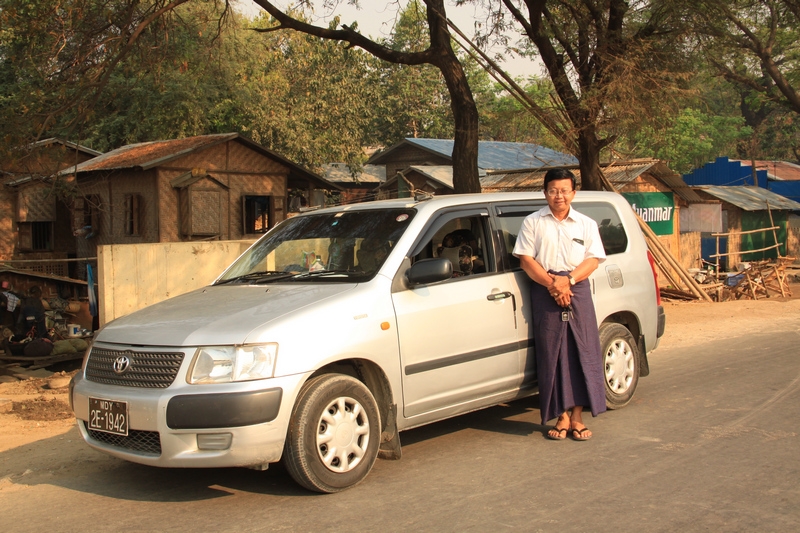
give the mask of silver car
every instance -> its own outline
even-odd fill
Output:
[[[400,431],[537,393],[528,280],[511,251],[523,218],[546,203],[542,193],[502,193],[391,200],[318,210],[287,219],[254,244],[210,286],[164,301],[114,321],[98,332],[81,370],[73,379],[70,397],[82,436],[91,447],[133,462],[162,467],[248,467],[262,469],[281,459],[296,482],[313,491],[340,491],[364,480],[376,458],[400,458]],[[665,326],[653,264],[631,207],[615,193],[578,192],[572,206],[597,220],[608,257],[591,279],[604,353],[607,405],[619,409],[631,400],[640,376],[648,375],[647,353],[655,349]]]

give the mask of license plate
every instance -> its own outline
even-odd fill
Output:
[[[127,402],[121,401],[116,401],[94,398],[89,398],[89,428],[95,430],[122,436],[128,436],[128,406]]]

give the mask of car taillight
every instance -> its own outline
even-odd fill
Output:
[[[655,287],[656,296],[657,300],[657,305],[661,305],[661,300],[659,287],[658,282],[658,277],[657,270],[654,257],[651,252],[647,249],[647,256],[652,270]]]

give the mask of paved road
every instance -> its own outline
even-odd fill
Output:
[[[302,531],[577,531],[797,531],[800,527],[800,461],[797,422],[800,418],[799,330],[716,341],[686,349],[659,348],[651,357],[652,376],[641,380],[634,402],[626,408],[589,421],[596,437],[587,442],[545,440],[535,397],[403,433],[403,460],[394,462],[379,461],[365,482],[343,494],[313,495],[296,487],[281,467],[262,472],[239,469],[211,470],[162,470],[131,464],[104,456],[68,439],[78,439],[75,429],[63,437],[31,445],[47,446],[64,455],[64,472],[33,473],[0,486],[0,529],[5,533],[39,531],[197,531],[201,532]],[[25,447],[7,451],[4,460],[25,460]]]

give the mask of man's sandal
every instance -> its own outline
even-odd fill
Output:
[[[583,429],[572,428],[570,431],[572,438],[577,441],[585,441],[591,439],[592,435],[585,436],[583,433],[589,431],[588,427],[581,428]]]
[[[566,439],[569,428],[558,428],[554,427],[549,430],[545,435],[548,439],[555,440],[562,440]],[[557,433],[553,436],[550,432],[553,431]]]

